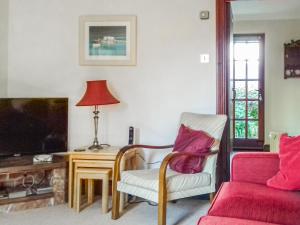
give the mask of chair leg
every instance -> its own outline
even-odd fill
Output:
[[[210,202],[211,204],[214,198],[215,194],[214,192],[213,192],[214,193],[210,193],[209,198],[210,196]]]
[[[103,213],[107,213],[108,211],[108,203],[109,187],[109,176],[105,176],[107,177],[103,178],[102,183],[102,211]]]
[[[120,204],[120,192],[118,192],[116,188],[113,188],[112,195],[112,214],[111,218],[114,220],[118,219],[120,216],[120,210],[119,212]]]
[[[75,200],[76,204],[76,210],[79,214],[80,210],[81,194],[81,180],[80,176],[77,176],[76,181],[77,179],[76,190],[76,194],[75,192],[76,196],[76,202]]]
[[[159,199],[158,208],[158,225],[166,225],[166,217],[167,203],[166,199]]]
[[[124,202],[125,194],[122,192],[120,192],[120,201],[119,208],[119,212],[122,213],[124,208]]]

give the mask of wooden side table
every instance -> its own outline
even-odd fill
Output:
[[[88,179],[88,189],[87,193],[88,203],[92,203],[94,199],[94,180],[102,180],[102,210],[103,214],[108,212],[108,208],[109,186],[109,180],[111,176],[111,172],[112,170],[108,168],[80,168],[75,171],[76,182],[73,183],[76,185],[75,197],[76,199],[74,204],[77,212],[80,212],[81,208],[81,180],[84,179]]]
[[[114,169],[114,165],[116,158],[117,154],[122,147],[110,146],[98,151],[93,151],[86,149],[85,151],[79,152],[72,151],[68,152],[69,158],[69,169],[68,200],[68,204],[70,208],[74,207],[74,198],[73,200],[74,192],[74,186],[77,184],[74,184],[74,164],[76,160],[80,160],[81,162],[85,162],[91,164],[97,164],[97,167]],[[136,149],[134,149],[127,153],[121,163],[121,170],[136,169]]]

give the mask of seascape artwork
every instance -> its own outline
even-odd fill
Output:
[[[90,26],[89,29],[89,55],[92,56],[126,56],[126,26]]]
[[[108,15],[104,16],[98,15],[84,15],[79,17],[79,63],[83,66],[136,66],[136,16],[128,16]]]

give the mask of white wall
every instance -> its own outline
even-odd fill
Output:
[[[7,93],[7,88],[8,58],[8,9],[9,5],[8,0],[0,0],[0,97],[6,97]]]
[[[116,97],[120,99],[121,104],[103,107],[102,120],[100,126],[100,138],[102,142],[114,145],[126,145],[128,140],[128,127],[132,125],[140,129],[140,143],[165,144],[173,143],[177,130],[179,116],[182,111],[190,111],[204,113],[215,113],[216,103],[216,88],[215,3],[211,0],[113,0],[50,0],[10,0],[9,64],[8,93],[10,97],[30,97],[65,96],[70,98],[69,126],[70,148],[91,144],[93,135],[92,109],[74,106],[84,93],[86,80],[101,79],[107,79],[110,87]],[[90,14],[101,15],[137,15],[138,26],[137,67],[84,67],[78,65],[78,16]],[[198,18],[200,10],[209,10],[212,17],[208,20],[202,21]],[[210,64],[199,64],[200,53],[210,53]]]
[[[284,43],[288,43],[292,39],[296,40],[300,39],[300,20],[278,20],[272,21],[242,21],[234,23],[234,33],[265,33],[265,90],[265,126],[266,142],[269,143],[268,137],[269,131],[282,131],[287,132],[291,135],[300,135],[300,121],[299,117],[300,113],[300,79],[284,79]]]

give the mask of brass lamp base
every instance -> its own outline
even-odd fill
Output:
[[[95,107],[95,110],[93,111],[94,115],[94,128],[95,128],[94,132],[95,136],[94,138],[93,145],[92,145],[87,149],[94,151],[98,151],[104,148],[99,143],[97,136],[98,132],[98,123],[99,115],[98,117],[99,112],[97,104]]]
[[[98,122],[99,118],[98,114],[99,114],[98,106],[96,104],[95,109],[93,112],[94,114],[94,128],[95,128],[94,132],[95,136],[94,138],[93,145],[91,145],[88,149],[96,152],[104,148],[102,147],[104,146],[110,146],[107,144],[99,144],[98,137],[97,139],[98,131]]]
[[[94,144],[88,147],[89,150],[95,150],[93,151],[97,150],[95,151],[100,150],[104,148],[100,145],[98,144]]]

